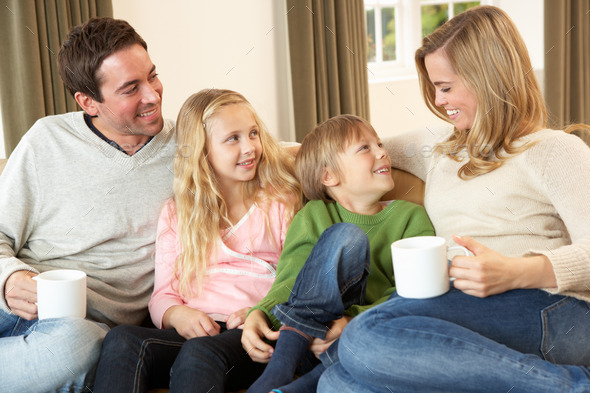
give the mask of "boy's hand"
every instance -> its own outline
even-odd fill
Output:
[[[353,317],[350,316],[344,316],[337,320],[332,321],[330,328],[324,340],[315,337],[311,342],[310,349],[319,359],[319,355],[327,350],[334,342],[337,339],[341,336],[343,330]]]
[[[194,337],[211,336],[217,335],[220,331],[220,327],[218,323],[206,314],[201,311],[182,305],[170,307],[164,314],[163,319],[163,328],[175,328],[178,333],[187,340]]]
[[[270,327],[270,322],[264,312],[257,310],[253,310],[247,318],[244,324],[241,341],[244,349],[253,361],[260,363],[268,363],[274,350],[272,346],[263,341],[263,338],[273,341],[277,340],[279,335],[279,331],[273,331]]]
[[[243,325],[246,319],[247,314],[250,308],[249,307],[245,307],[245,308],[239,310],[229,315],[226,321],[226,328],[228,329],[243,328]]]

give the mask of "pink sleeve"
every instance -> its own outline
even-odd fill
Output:
[[[149,311],[153,322],[156,327],[162,328],[162,322],[163,316],[167,309],[176,305],[182,305],[185,303],[178,292],[172,288],[172,279],[174,275],[174,265],[179,252],[177,245],[177,236],[176,232],[177,222],[177,218],[175,214],[170,217],[170,210],[174,211],[174,201],[168,201],[162,209],[157,228],[157,234],[155,248],[155,269],[154,290],[149,305]]]

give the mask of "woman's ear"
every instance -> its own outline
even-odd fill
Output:
[[[96,116],[98,113],[98,108],[94,99],[86,94],[81,92],[77,92],[73,95],[75,99],[80,106],[88,115],[92,116]]]
[[[330,168],[325,168],[321,180],[323,185],[327,187],[332,187],[336,186],[340,184],[340,181],[338,177],[334,171]]]

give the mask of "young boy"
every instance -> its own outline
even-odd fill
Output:
[[[270,291],[251,311],[246,320],[241,343],[254,361],[265,362],[270,361],[263,374],[247,391],[257,393],[315,391],[320,374],[337,359],[337,345],[332,345],[350,319],[361,312],[386,300],[395,290],[390,247],[391,243],[401,238],[434,235],[434,229],[423,207],[402,200],[383,202],[379,199],[394,186],[390,171],[391,161],[373,127],[361,118],[342,114],[319,125],[304,138],[296,159],[296,171],[306,196],[310,201],[295,217],[289,228],[277,270],[277,277]],[[310,372],[291,383],[296,368],[314,338],[321,338],[320,343],[329,349],[320,355],[321,362]],[[262,339],[276,340],[278,334],[268,328],[281,325],[280,334],[274,349]]]

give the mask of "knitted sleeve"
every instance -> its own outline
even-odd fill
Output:
[[[531,156],[531,164],[543,168],[540,177],[543,182],[543,189],[567,228],[572,244],[549,250],[537,250],[533,252],[547,256],[552,263],[558,287],[550,292],[587,297],[590,297],[590,205],[586,199],[590,193],[590,150],[582,141],[575,137],[562,134],[559,138],[552,138],[552,143],[545,149],[542,145],[537,148],[538,152]]]
[[[0,189],[9,191],[0,193],[0,244],[0,287],[2,291],[0,297],[0,309],[6,312],[10,312],[4,296],[6,281],[14,272],[24,270],[37,271],[16,257],[17,253],[25,245],[29,238],[41,205],[42,196],[38,189],[38,181],[35,166],[35,155],[33,150],[26,142],[26,137],[21,142],[13,152],[0,178]]]
[[[393,167],[409,172],[424,181],[430,169],[433,153],[433,149],[436,143],[443,141],[449,136],[449,129],[443,128],[426,128],[411,131],[382,140],[385,148],[388,151]]]

